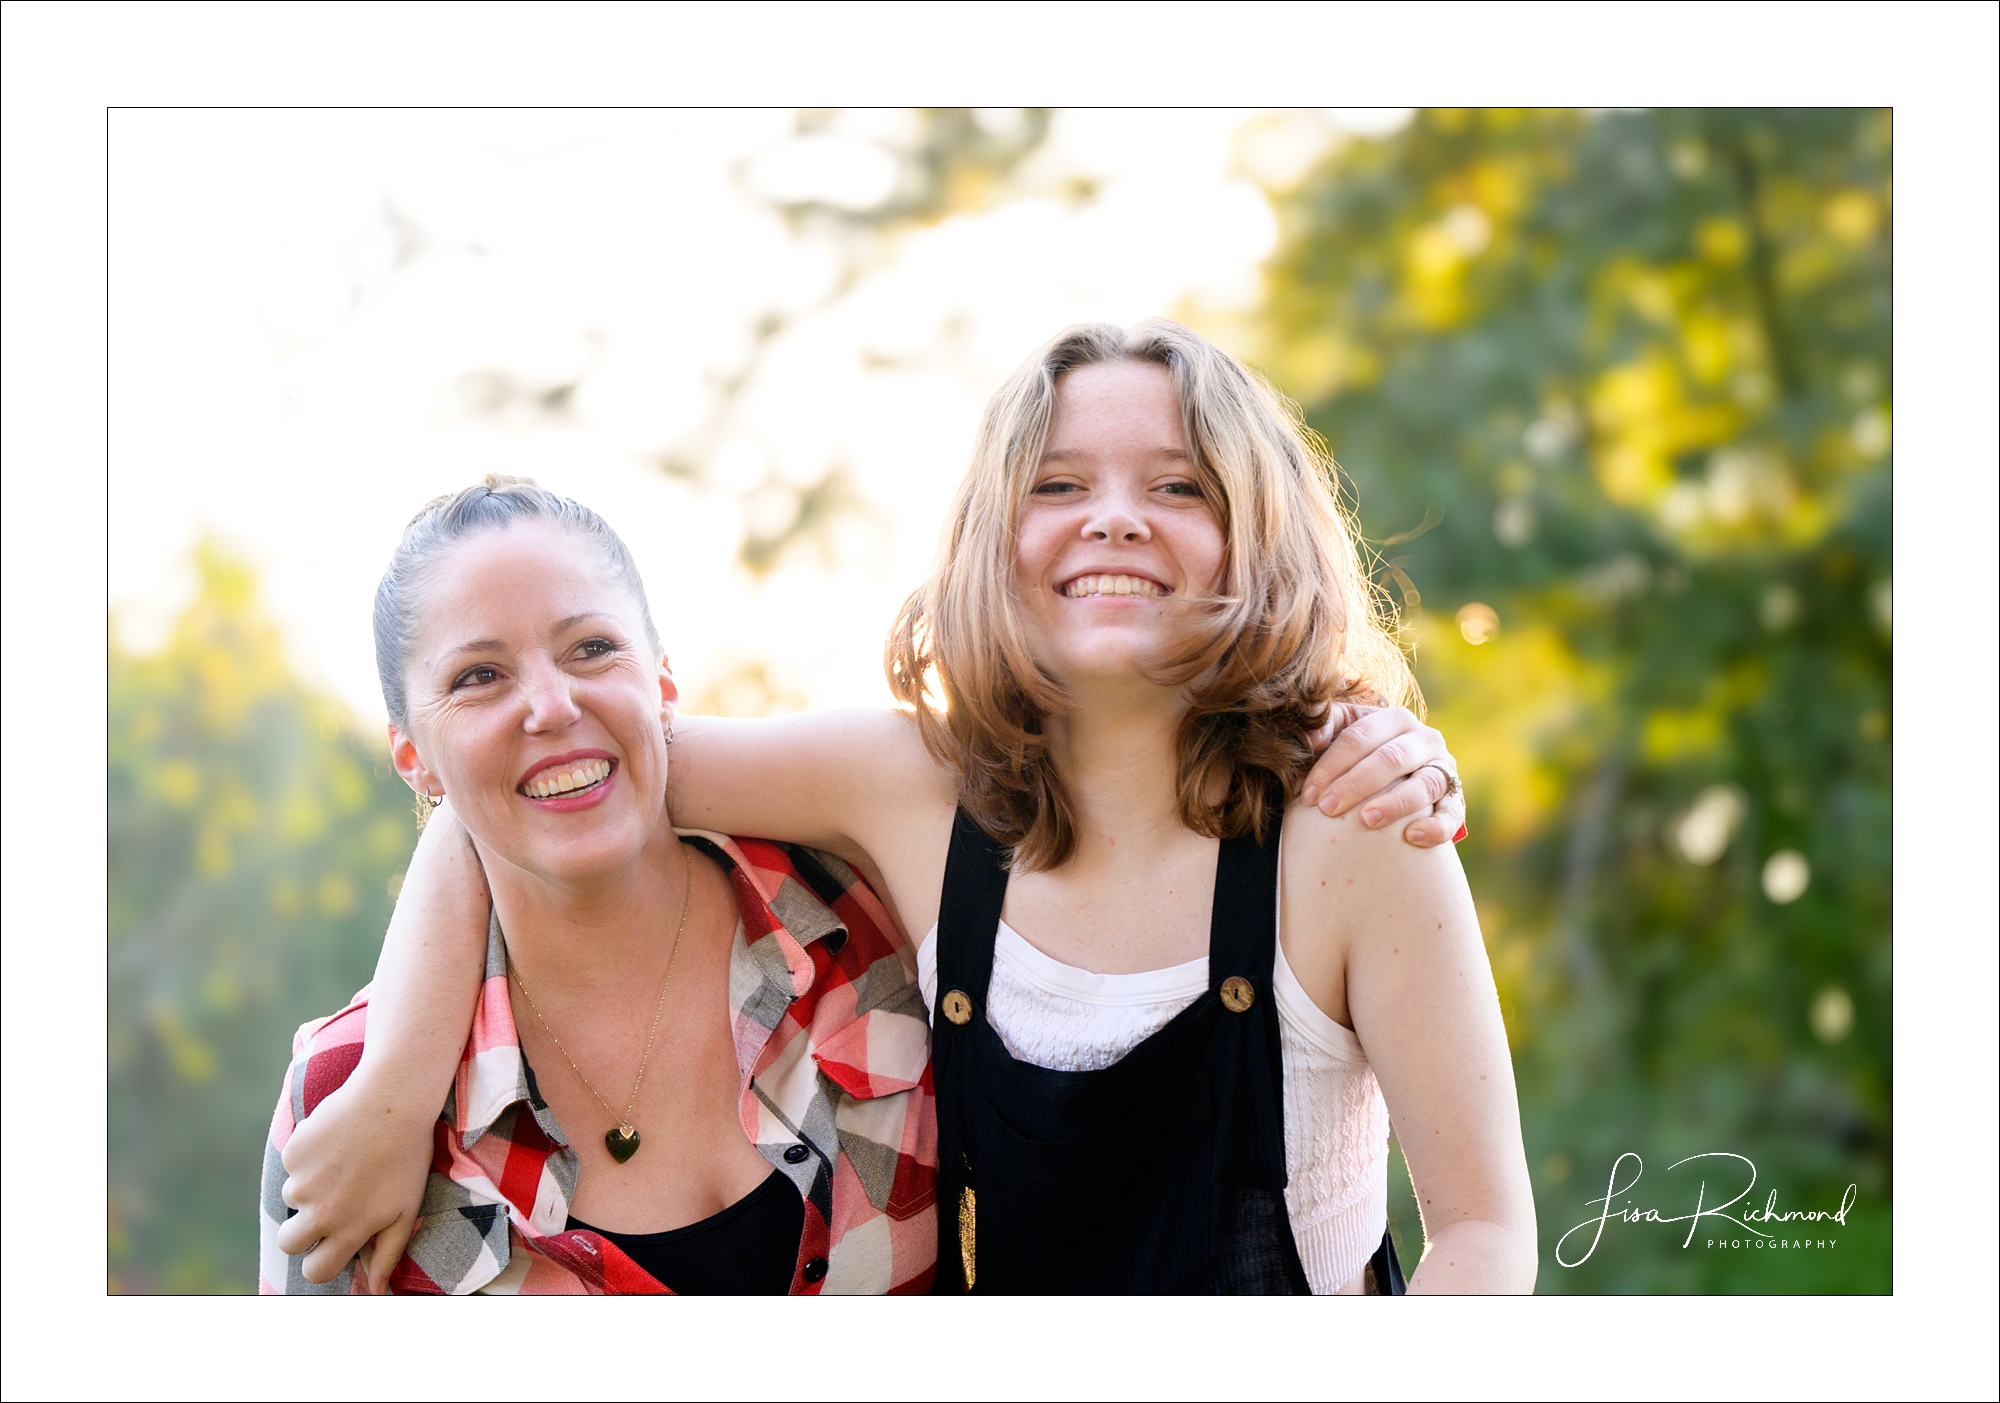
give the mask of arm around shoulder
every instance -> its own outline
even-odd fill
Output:
[[[276,1151],[284,1171],[283,1200],[297,1212],[278,1227],[271,1240],[279,1253],[305,1257],[299,1269],[305,1281],[316,1285],[337,1279],[358,1250],[370,1243],[367,1278],[381,1290],[415,1223],[430,1165],[433,1126],[447,1096],[469,1032],[481,980],[491,904],[482,870],[469,838],[446,806],[431,818],[406,876],[367,1000],[365,1044],[357,1029],[334,1081],[315,1075],[293,1095],[299,1121]]]
[[[882,845],[914,804],[955,805],[955,787],[949,774],[927,753],[911,716],[892,709],[825,710],[758,720],[688,717],[677,722],[669,774],[669,806],[676,825],[808,845],[851,859]]]

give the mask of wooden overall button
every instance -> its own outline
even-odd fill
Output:
[[[968,995],[961,990],[953,989],[945,994],[941,1005],[945,1018],[954,1025],[964,1026],[970,1019],[972,1011],[972,1003]]]
[[[1248,980],[1238,975],[1224,981],[1220,989],[1221,1000],[1225,1007],[1236,1014],[1248,1011],[1254,1003],[1256,997],[1254,988]]]

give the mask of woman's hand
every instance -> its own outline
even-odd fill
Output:
[[[300,1269],[308,1282],[323,1283],[334,1279],[359,1252],[369,1291],[382,1294],[414,1228],[428,1178],[437,1109],[397,1103],[395,1096],[358,1073],[319,1102],[311,1114],[296,1127],[282,1154],[287,1174],[281,1197],[297,1212],[280,1227],[275,1242],[286,1255],[305,1255]]]
[[[1367,801],[1359,820],[1368,828],[1379,828],[1413,814],[1423,815],[1405,826],[1403,840],[1418,847],[1433,847],[1463,836],[1465,809],[1462,789],[1456,784],[1457,766],[1439,731],[1424,724],[1405,708],[1335,704],[1323,734],[1331,740],[1307,776],[1300,798],[1334,818]]]

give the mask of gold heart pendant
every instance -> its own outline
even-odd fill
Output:
[[[640,1149],[641,1138],[638,1132],[629,1125],[624,1125],[606,1132],[604,1139],[607,1150],[617,1163],[624,1164]]]

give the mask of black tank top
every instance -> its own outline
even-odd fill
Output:
[[[678,1295],[788,1294],[794,1278],[804,1221],[804,1202],[793,1183],[776,1169],[748,1195],[718,1213],[690,1225],[658,1233],[610,1232],[570,1216],[565,1229],[595,1232],[617,1246],[639,1266]]]
[[[955,821],[941,900],[932,1052],[940,1147],[938,1290],[1012,1293],[1281,1294],[1309,1291],[1285,1205],[1282,1051],[1274,993],[1279,822],[1272,822],[1263,845],[1245,836],[1220,843],[1211,924],[1208,991],[1109,1068],[1071,1072],[1043,1068],[1013,1059],[986,1019],[986,1000],[1006,882],[1005,851],[961,809]],[[1402,1276],[1386,1233],[1372,1266],[1379,1291],[1400,1294]]]

